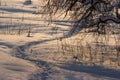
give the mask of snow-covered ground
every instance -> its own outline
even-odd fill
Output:
[[[75,62],[75,61],[62,56],[62,53],[59,53],[58,51],[60,44],[59,46],[60,41],[57,39],[60,37],[69,30],[70,24],[72,21],[63,20],[63,19],[59,17],[55,18],[55,19],[52,24],[48,25],[50,21],[50,20],[45,19],[45,17],[41,17],[45,14],[40,8],[44,5],[42,4],[42,0],[32,0],[33,4],[29,5],[25,5],[25,0],[0,0],[1,1],[0,12],[0,80],[120,80],[120,75],[119,77],[120,71],[118,70],[108,69],[103,67],[95,66],[90,67],[83,64],[79,62]],[[111,39],[110,41],[109,39],[109,44],[115,44],[115,41]],[[30,37],[27,37],[28,33],[25,33],[29,31],[27,30],[31,30],[31,34]],[[93,39],[89,40],[91,36],[89,36],[86,42],[90,43]],[[78,36],[69,38],[70,39],[74,39]],[[10,28],[7,27],[10,26],[14,26]],[[40,14],[36,14],[34,13],[39,13]],[[22,31],[20,33],[19,29],[20,30]]]

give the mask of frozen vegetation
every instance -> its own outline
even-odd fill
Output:
[[[117,55],[120,51],[120,36],[119,34],[115,35],[110,35],[98,37],[90,34],[93,34],[91,33],[84,33],[84,29],[80,34],[66,38],[65,38],[70,29],[71,25],[74,21],[71,21],[67,19],[63,19],[64,16],[59,15],[55,17],[54,18],[52,22],[48,19],[48,15],[47,17],[44,16],[48,13],[46,13],[42,10],[44,3],[40,0],[32,0],[32,2],[29,2],[29,0],[0,0],[0,80],[120,80],[120,60]],[[117,45],[117,49],[113,48]],[[67,18],[70,16],[66,17]],[[108,37],[110,38],[105,38]],[[95,40],[97,39],[98,41]]]

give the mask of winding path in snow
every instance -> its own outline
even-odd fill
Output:
[[[38,41],[35,41],[29,42],[25,44],[17,46],[18,45],[13,45],[8,43],[4,43],[0,42],[0,45],[3,45],[11,49],[12,49],[12,50],[11,54],[16,57],[24,60],[32,62],[34,64],[41,69],[43,69],[41,70],[43,71],[39,70],[35,72],[30,75],[29,76],[28,74],[29,78],[28,80],[49,80],[49,79],[51,76],[52,75],[58,72],[57,70],[53,69],[53,68],[55,65],[46,61],[42,60],[43,59],[37,60],[29,58],[28,52],[29,48],[38,44],[44,44],[44,43],[56,40],[56,38],[52,38],[54,39],[46,39]],[[106,69],[99,67],[93,67],[81,66],[77,66],[76,68],[76,66],[72,64],[73,65],[67,66],[63,66],[59,67],[61,66],[58,67],[65,69],[66,70],[71,70],[77,72],[81,72],[79,73],[83,72],[91,74],[93,74],[109,77],[113,78],[117,78],[115,79],[111,79],[109,78],[109,80],[119,80],[120,78],[119,76],[120,72],[115,70]],[[107,78],[106,80],[108,80]],[[74,67],[71,67],[72,66]]]
[[[42,44],[46,42],[56,40],[56,38],[53,39],[48,39],[40,41],[30,42],[27,43],[23,45],[19,46],[15,46],[12,51],[13,55],[14,56],[22,59],[27,60],[34,63],[35,64],[40,68],[42,68],[43,71],[41,72],[37,71],[39,72],[35,72],[35,74],[31,75],[30,74],[30,79],[28,80],[47,80],[47,79],[52,72],[56,72],[52,70],[52,67],[53,65],[45,61],[39,60],[30,59],[28,55],[26,54],[29,52],[27,52],[29,48],[33,46],[38,44]]]
[[[38,44],[44,44],[46,42],[53,41],[57,39],[55,38],[51,39],[47,39],[39,41],[26,42],[28,43],[21,45],[16,46],[18,45],[14,45],[10,43],[0,42],[0,45],[6,46],[7,47],[11,49],[12,49],[10,53],[11,53],[12,56],[25,60],[32,62],[34,64],[41,69],[42,69],[42,72],[38,70],[39,71],[32,73],[31,75],[27,75],[29,76],[29,79],[27,80],[47,80],[48,79],[50,74],[56,71],[51,68],[53,67],[52,63],[47,62],[42,60],[43,59],[39,60],[35,60],[28,57],[30,56],[26,54],[30,53],[28,51],[29,47],[30,49],[33,45],[34,46]]]

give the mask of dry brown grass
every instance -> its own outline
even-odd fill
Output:
[[[76,38],[70,39],[69,38],[63,39],[59,41],[59,52],[62,53],[63,58],[64,57],[68,57],[78,62],[81,62],[86,64],[87,65],[96,65],[105,67],[109,68],[120,69],[120,49],[119,40],[116,40],[115,36],[113,40],[114,40],[114,41],[109,40],[111,39],[107,39],[111,37],[110,36],[106,37],[105,36],[102,38],[100,38],[102,36],[99,36],[100,40],[99,38],[98,40],[98,37],[97,37],[93,37],[95,38],[95,42],[94,43],[92,42],[93,43],[89,42],[91,43],[87,42],[87,40],[86,39],[82,40],[81,38],[81,40]],[[111,44],[110,46],[109,42],[110,44],[110,41],[113,43],[115,41],[115,45]],[[83,41],[86,40],[86,42]],[[79,37],[81,37],[80,35]],[[103,41],[104,40],[106,41]]]

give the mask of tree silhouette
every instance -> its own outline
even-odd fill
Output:
[[[73,12],[70,19],[75,20],[75,22],[72,29],[71,28],[70,35],[72,35],[79,32],[80,30],[85,29],[93,28],[96,29],[97,33],[101,34],[102,33],[106,34],[106,28],[110,27],[111,25],[112,27],[116,26],[112,24],[120,24],[120,0],[46,0],[47,2],[47,6],[46,4],[47,9],[50,14],[54,14],[58,11],[61,10],[65,11],[66,15],[68,15],[68,12],[71,11]]]

